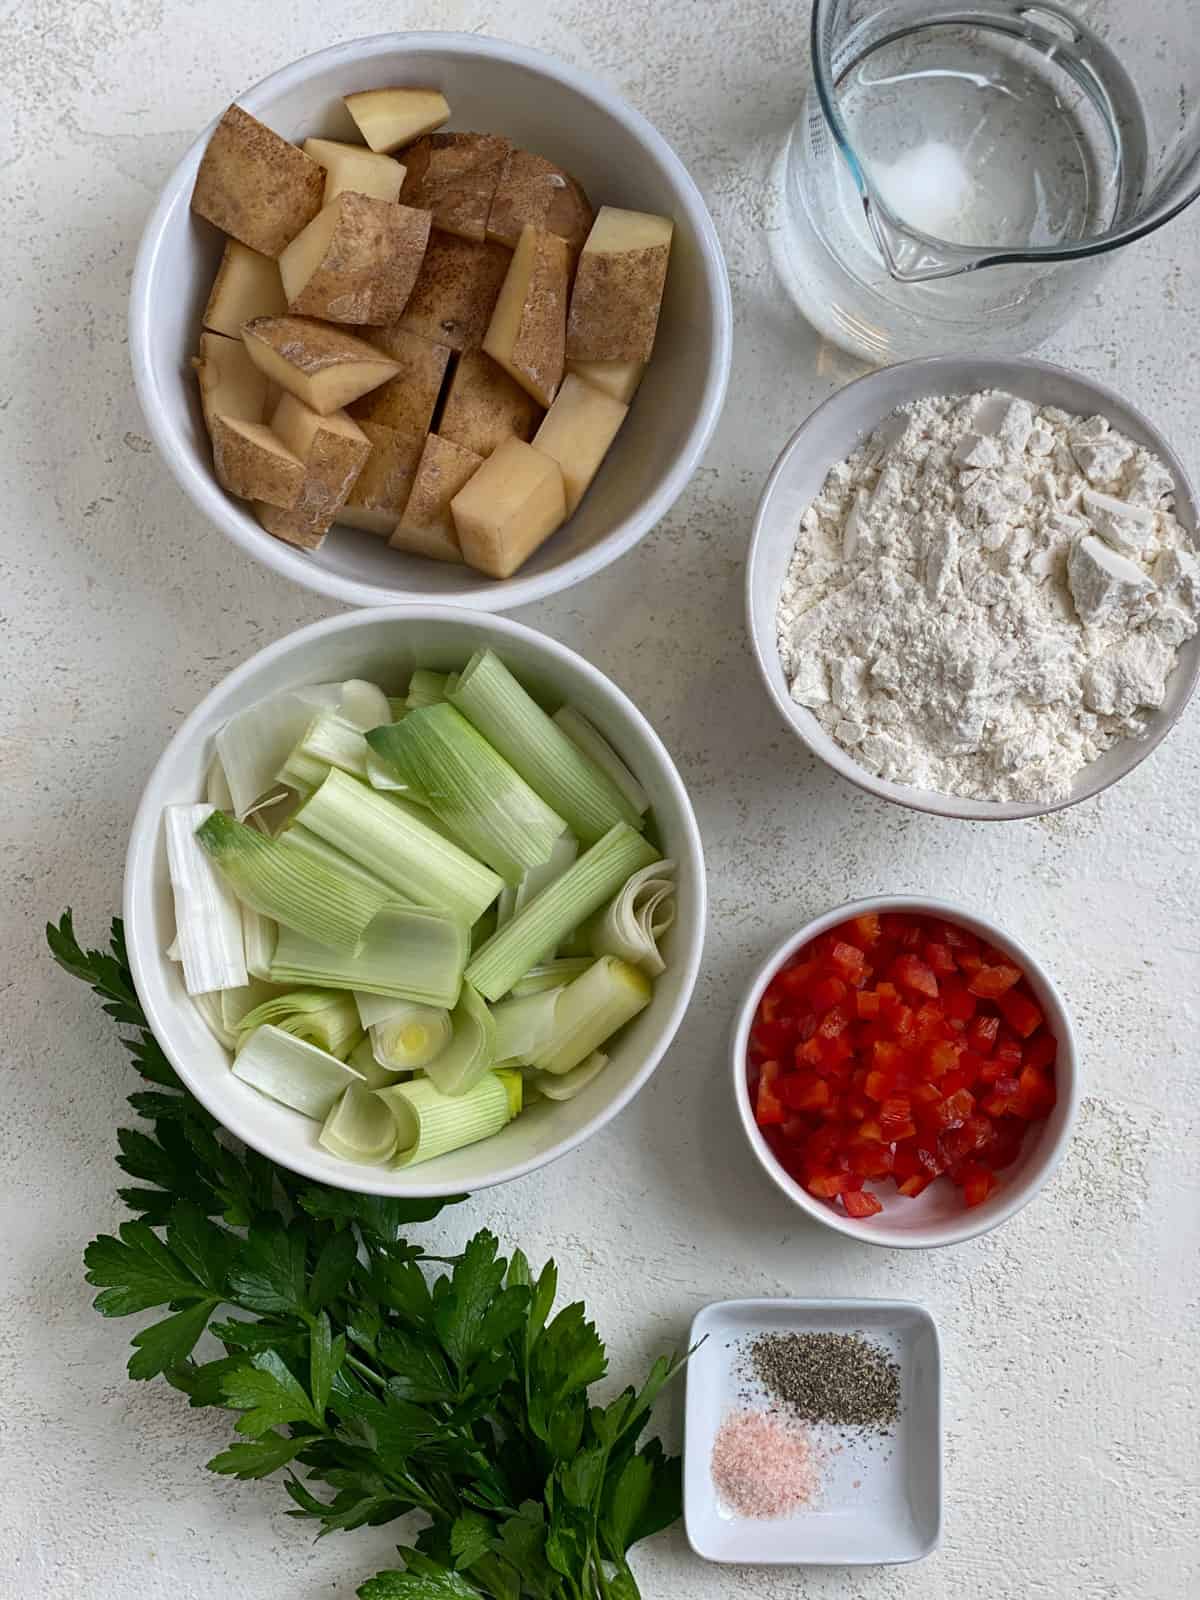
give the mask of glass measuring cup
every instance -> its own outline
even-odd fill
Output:
[[[786,203],[781,256],[789,287],[804,315],[830,340],[877,363],[950,350],[1016,352],[1038,343],[1066,320],[1115,250],[1165,223],[1200,194],[1200,35],[1189,0],[1076,0],[1070,5],[1002,0],[963,5],[947,0],[814,0],[811,27],[812,77],[802,116],[791,133],[783,164]]]

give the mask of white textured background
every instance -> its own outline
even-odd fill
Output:
[[[672,140],[710,200],[735,282],[737,344],[730,407],[704,466],[666,524],[615,568],[521,617],[580,648],[635,696],[664,736],[693,792],[709,854],[712,912],[707,958],[690,1020],[650,1086],[609,1132],[547,1172],[450,1212],[434,1232],[453,1241],[485,1222],[537,1259],[554,1251],[567,1289],[587,1296],[623,1380],[682,1336],[699,1304],[732,1294],[897,1295],[922,1299],[940,1319],[947,1363],[947,1514],[943,1549],[917,1568],[803,1573],[706,1568],[675,1531],[645,1548],[636,1563],[648,1598],[809,1595],[935,1600],[1186,1600],[1200,1593],[1197,1093],[1200,708],[1118,791],[1044,823],[969,826],[908,814],[854,792],[801,752],[779,726],[753,671],[742,632],[742,562],[755,496],[773,457],[798,420],[854,370],[793,320],[769,267],[765,171],[796,106],[803,64],[801,0],[597,0],[304,5],[233,0],[0,0],[0,596],[4,714],[0,737],[5,1077],[0,1132],[0,1595],[27,1600],[345,1599],[391,1552],[387,1529],[310,1542],[276,1486],[219,1481],[201,1470],[227,1429],[162,1384],[134,1386],[123,1375],[132,1322],[106,1323],[90,1311],[79,1258],[86,1239],[119,1220],[112,1139],[133,1075],[95,1004],[45,958],[40,928],[69,902],[92,943],[118,905],[124,842],[142,780],[171,731],[208,688],[261,645],[322,614],[320,602],[271,578],[201,523],[146,440],[127,368],[124,309],[136,240],[158,186],[198,128],[243,87],[303,52],[383,28],[443,26],[509,35],[599,71]],[[995,1235],[938,1255],[876,1251],[802,1223],[757,1171],[732,1121],[723,1036],[751,964],[799,921],[845,898],[882,889],[926,890],[972,903],[1029,937],[1060,979],[1082,1029],[1087,1097],[1066,1167],[1036,1203]],[[1194,468],[1199,440],[1197,211],[1129,253],[1049,354],[1117,385],[1164,426]],[[660,1414],[668,1439],[679,1441],[679,1393]]]

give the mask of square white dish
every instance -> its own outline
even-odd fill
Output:
[[[942,1513],[941,1360],[937,1326],[925,1308],[908,1301],[836,1299],[750,1299],[713,1303],[694,1319],[688,1344],[696,1350],[688,1363],[684,1463],[684,1508],[687,1537],[695,1554],[713,1562],[782,1565],[864,1565],[914,1562],[931,1553],[940,1541]],[[757,1396],[739,1368],[741,1352],[755,1334],[763,1333],[858,1332],[887,1349],[900,1368],[900,1415],[886,1438],[824,1425],[810,1426],[812,1439],[824,1455],[821,1493],[814,1505],[777,1520],[737,1517],[721,1503],[709,1469],[714,1441],[722,1420],[733,1411],[771,1402],[765,1391]]]

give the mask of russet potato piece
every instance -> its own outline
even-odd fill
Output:
[[[346,190],[324,208],[282,252],[278,264],[290,312],[353,325],[392,323],[402,315],[421,268],[430,229],[430,213]]]
[[[602,206],[578,260],[567,330],[567,356],[586,361],[648,362],[653,347],[666,278],[674,224],[669,218]]]
[[[502,443],[451,501],[452,514],[466,563],[494,578],[509,578],[566,519],[564,482],[558,463],[521,440],[512,437]]]
[[[341,328],[307,318],[290,316],[256,319],[242,330],[247,352],[266,377],[322,415],[327,415],[395,376],[400,366],[369,344]]]
[[[511,149],[504,162],[487,221],[487,237],[514,249],[526,224],[563,237],[577,255],[593,225],[593,211],[581,186],[564,170],[542,157],[525,150]]]
[[[459,357],[448,389],[439,427],[441,437],[478,456],[487,457],[506,438],[512,436],[528,441],[542,415],[542,407],[482,350],[469,350]]]
[[[325,187],[325,170],[294,146],[236,105],[231,105],[218,123],[201,161],[191,199],[191,209],[253,250],[274,258],[320,211]]]
[[[508,248],[487,242],[480,244],[435,231],[430,236],[421,270],[399,323],[401,327],[460,352],[480,345],[486,332],[512,257]]]
[[[205,328],[240,340],[242,325],[256,317],[281,314],[288,309],[277,262],[230,237],[226,245],[202,320]]]
[[[488,219],[503,166],[512,145],[504,136],[481,133],[435,133],[421,139],[406,151],[406,177],[400,196],[402,203],[431,211],[435,229],[477,242],[485,241]]]
[[[303,152],[325,169],[324,205],[328,206],[343,191],[353,191],[381,201],[397,202],[406,168],[390,156],[339,141],[316,138],[304,140]]]
[[[418,432],[403,432],[378,423],[364,422],[359,425],[371,444],[371,451],[347,501],[338,514],[337,521],[387,538],[391,536],[407,503],[424,444],[424,437]]]
[[[428,88],[389,87],[353,93],[344,97],[346,107],[372,151],[390,153],[441,126],[450,117],[450,106],[440,91]]]
[[[645,370],[645,364],[641,362],[607,361],[582,361],[568,357],[566,361],[567,373],[573,373],[591,386],[602,390],[627,406],[636,394]]]
[[[399,326],[367,330],[371,341],[399,367],[396,376],[353,403],[349,409],[353,417],[390,426],[402,432],[416,432],[424,435],[429,429],[441,390],[451,352],[447,346],[434,343]]]
[[[527,226],[522,231],[483,343],[483,349],[544,407],[551,405],[564,372],[564,346],[572,257],[568,243],[555,235]]]
[[[426,439],[404,512],[389,542],[393,548],[445,561],[462,563],[463,557],[450,508],[451,501],[483,464],[483,457],[431,433]]]
[[[199,382],[202,410],[206,427],[211,433],[215,416],[222,415],[243,421],[260,422],[266,413],[268,380],[250,358],[241,339],[206,331],[201,334],[199,354],[191,360]]]
[[[591,483],[628,412],[628,407],[603,391],[593,388],[575,375],[569,373],[533,440],[534,447],[558,462],[563,476],[567,516],[572,515]]]
[[[212,420],[211,436],[215,471],[219,482],[233,495],[287,509],[295,505],[301,491],[305,473],[304,462],[285,447],[268,426],[260,422],[247,421],[216,414]]]
[[[323,418],[287,392],[280,397],[271,418],[271,428],[286,448],[304,461],[305,477],[294,507],[285,510],[259,504],[254,507],[262,526],[276,537],[310,550],[318,548],[350,493],[371,451],[371,442],[346,411],[336,411]]]

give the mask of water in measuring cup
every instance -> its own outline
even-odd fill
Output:
[[[1145,167],[1145,124],[1133,86],[1109,48],[1080,25],[1064,30],[1050,11],[1011,0],[986,0],[965,14],[948,5],[923,5],[918,18],[881,35],[876,11],[872,32],[842,40],[836,53],[838,107],[868,188],[902,228],[966,248],[1012,250],[1079,244],[1109,228],[1132,202]],[[1057,326],[1086,285],[1088,267],[998,266],[923,282],[896,282],[866,219],[862,195],[811,90],[785,159],[786,215],[777,254],[788,288],[809,320],[836,342],[878,361],[968,348],[1013,351],[1029,348]]]
[[[1107,114],[1070,75],[1074,62],[1060,43],[1047,52],[994,28],[931,23],[910,30],[860,56],[840,78],[838,102],[854,150],[872,186],[902,224],[955,244],[983,247],[1034,247],[1075,242],[1109,227],[1119,192],[1120,144]]]

